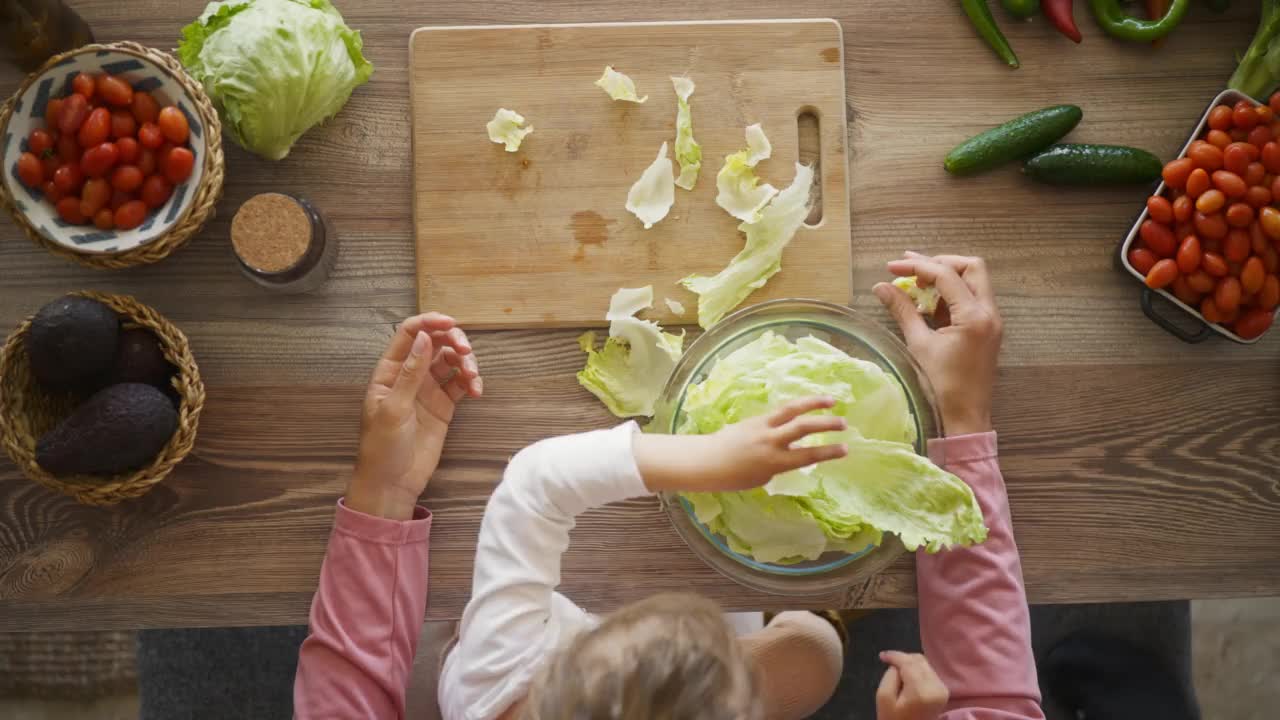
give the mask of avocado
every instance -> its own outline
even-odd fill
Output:
[[[135,383],[111,385],[94,394],[52,430],[39,439],[36,449],[37,464],[54,475],[112,475],[139,467],[151,461],[164,447],[177,429],[178,416],[168,397],[160,390],[150,385]]]
[[[114,362],[118,343],[120,321],[116,313],[103,303],[79,296],[65,296],[47,304],[38,311],[31,323],[26,343],[32,373],[46,387],[63,390],[85,389],[101,381]]]
[[[173,367],[166,359],[159,341],[153,333],[144,328],[130,328],[120,333],[113,367],[108,378],[108,384],[133,383],[141,383],[155,386],[161,389],[171,387],[170,379],[174,371]]]

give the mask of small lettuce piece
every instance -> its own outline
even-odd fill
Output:
[[[684,304],[671,298],[664,298],[664,302],[672,313],[678,315],[684,315],[686,310]]]
[[[857,552],[882,542],[884,532],[896,534],[908,549],[924,548],[931,553],[952,545],[971,545],[987,538],[981,510],[969,486],[915,452],[916,429],[902,384],[877,364],[855,358],[811,335],[792,341],[769,330],[721,359],[702,380],[687,390],[678,434],[705,434],[761,414],[797,398],[823,393],[837,399],[833,408],[821,412],[845,418],[849,429],[805,439],[810,444],[846,443],[848,456],[776,476],[764,487],[742,492],[685,494],[697,520],[722,537],[731,549],[763,561],[783,564],[815,559],[825,551]]]
[[[741,223],[738,228],[747,235],[744,247],[725,268],[714,276],[691,275],[680,281],[682,285],[699,296],[698,305],[699,324],[704,328],[710,328],[741,303],[753,291],[765,285],[769,278],[781,269],[781,257],[784,249],[807,217],[814,175],[813,168],[797,163],[794,181],[759,213],[758,221]]]
[[[683,336],[664,332],[657,323],[636,318],[633,314],[652,306],[652,287],[621,289],[612,297],[606,319],[610,322],[609,337],[597,351],[595,332],[588,332],[579,337],[579,346],[587,355],[587,363],[577,375],[579,383],[604,403],[613,414],[619,417],[648,416],[653,414],[655,403],[682,352]]]
[[[610,66],[606,66],[602,76],[594,84],[602,89],[615,101],[625,101],[637,103],[644,103],[649,96],[638,97],[634,81],[628,76],[615,70]]]
[[[494,118],[486,124],[489,138],[492,142],[505,145],[506,152],[517,152],[525,136],[533,132],[533,126],[522,127],[525,123],[525,118],[517,112],[501,107],[495,114]]]
[[[936,312],[940,299],[940,295],[936,287],[922,287],[918,285],[918,280],[916,276],[897,277],[892,284],[907,293],[915,304],[920,312],[926,315],[931,315]]]
[[[668,155],[668,144],[664,142],[661,147],[656,158],[629,190],[625,208],[642,221],[644,229],[648,229],[666,217],[675,199],[674,192],[673,167]]]
[[[746,223],[754,223],[759,221],[762,208],[778,194],[778,190],[768,183],[761,185],[753,170],[760,161],[770,158],[772,148],[760,125],[755,123],[745,129],[747,149],[726,156],[724,164],[717,175],[717,193],[716,203],[736,218]]]
[[[686,77],[670,77],[677,95],[678,110],[676,123],[677,133],[675,144],[675,155],[680,167],[680,173],[674,184],[686,190],[693,190],[700,172],[702,156],[701,147],[693,138],[691,111],[688,101],[695,88],[693,81]]]

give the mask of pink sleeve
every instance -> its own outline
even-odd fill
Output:
[[[932,459],[970,484],[983,511],[990,533],[985,543],[969,548],[959,548],[934,554],[916,553],[921,635],[925,654],[950,693],[951,699],[941,720],[1044,720],[1030,638],[1030,623],[1018,549],[1014,540],[1007,497],[997,458],[996,434],[992,432],[933,441],[928,448]]]
[[[432,518],[426,509],[418,506],[411,521],[396,521],[370,516],[350,509],[340,500],[310,615],[310,633],[301,646],[294,690],[295,718],[403,718],[406,689],[426,608],[429,532]]]

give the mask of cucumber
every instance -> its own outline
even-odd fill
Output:
[[[1058,144],[1027,160],[1022,171],[1029,177],[1040,182],[1058,185],[1113,185],[1147,183],[1159,179],[1162,171],[1162,163],[1156,156],[1144,150],[1122,146],[1079,144]]]
[[[1028,113],[973,137],[953,149],[945,158],[944,165],[947,172],[957,175],[973,174],[1013,160],[1023,159],[1044,149],[1071,131],[1082,118],[1082,109],[1073,105],[1058,105]]]

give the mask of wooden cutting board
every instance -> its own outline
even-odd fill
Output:
[[[785,252],[781,271],[743,304],[783,297],[808,297],[847,304],[852,298],[843,44],[840,25],[832,20],[761,21],[419,28],[410,44],[414,217],[420,309],[445,311],[472,328],[601,326],[610,296],[620,287],[653,285],[657,308],[646,316],[666,323],[696,323],[696,296],[676,284],[685,275],[718,273],[744,245],[737,221],[715,204],[715,178],[725,156],[744,147],[744,126],[760,122],[773,145],[773,157],[757,166],[758,176],[781,189],[791,182],[800,152],[800,115],[817,116],[810,161],[819,161],[821,221],[801,228]],[[687,74],[698,86],[691,100],[694,135],[703,148],[703,166],[694,192],[676,188],[676,201],[668,217],[647,231],[624,207],[628,189],[653,160],[663,142],[675,143],[676,99],[669,76]],[[488,140],[485,126],[500,106],[520,112],[535,129],[515,154]],[[614,102],[594,83],[607,64],[632,76],[647,103]],[[661,300],[668,297],[684,303],[685,315],[676,318]]]

